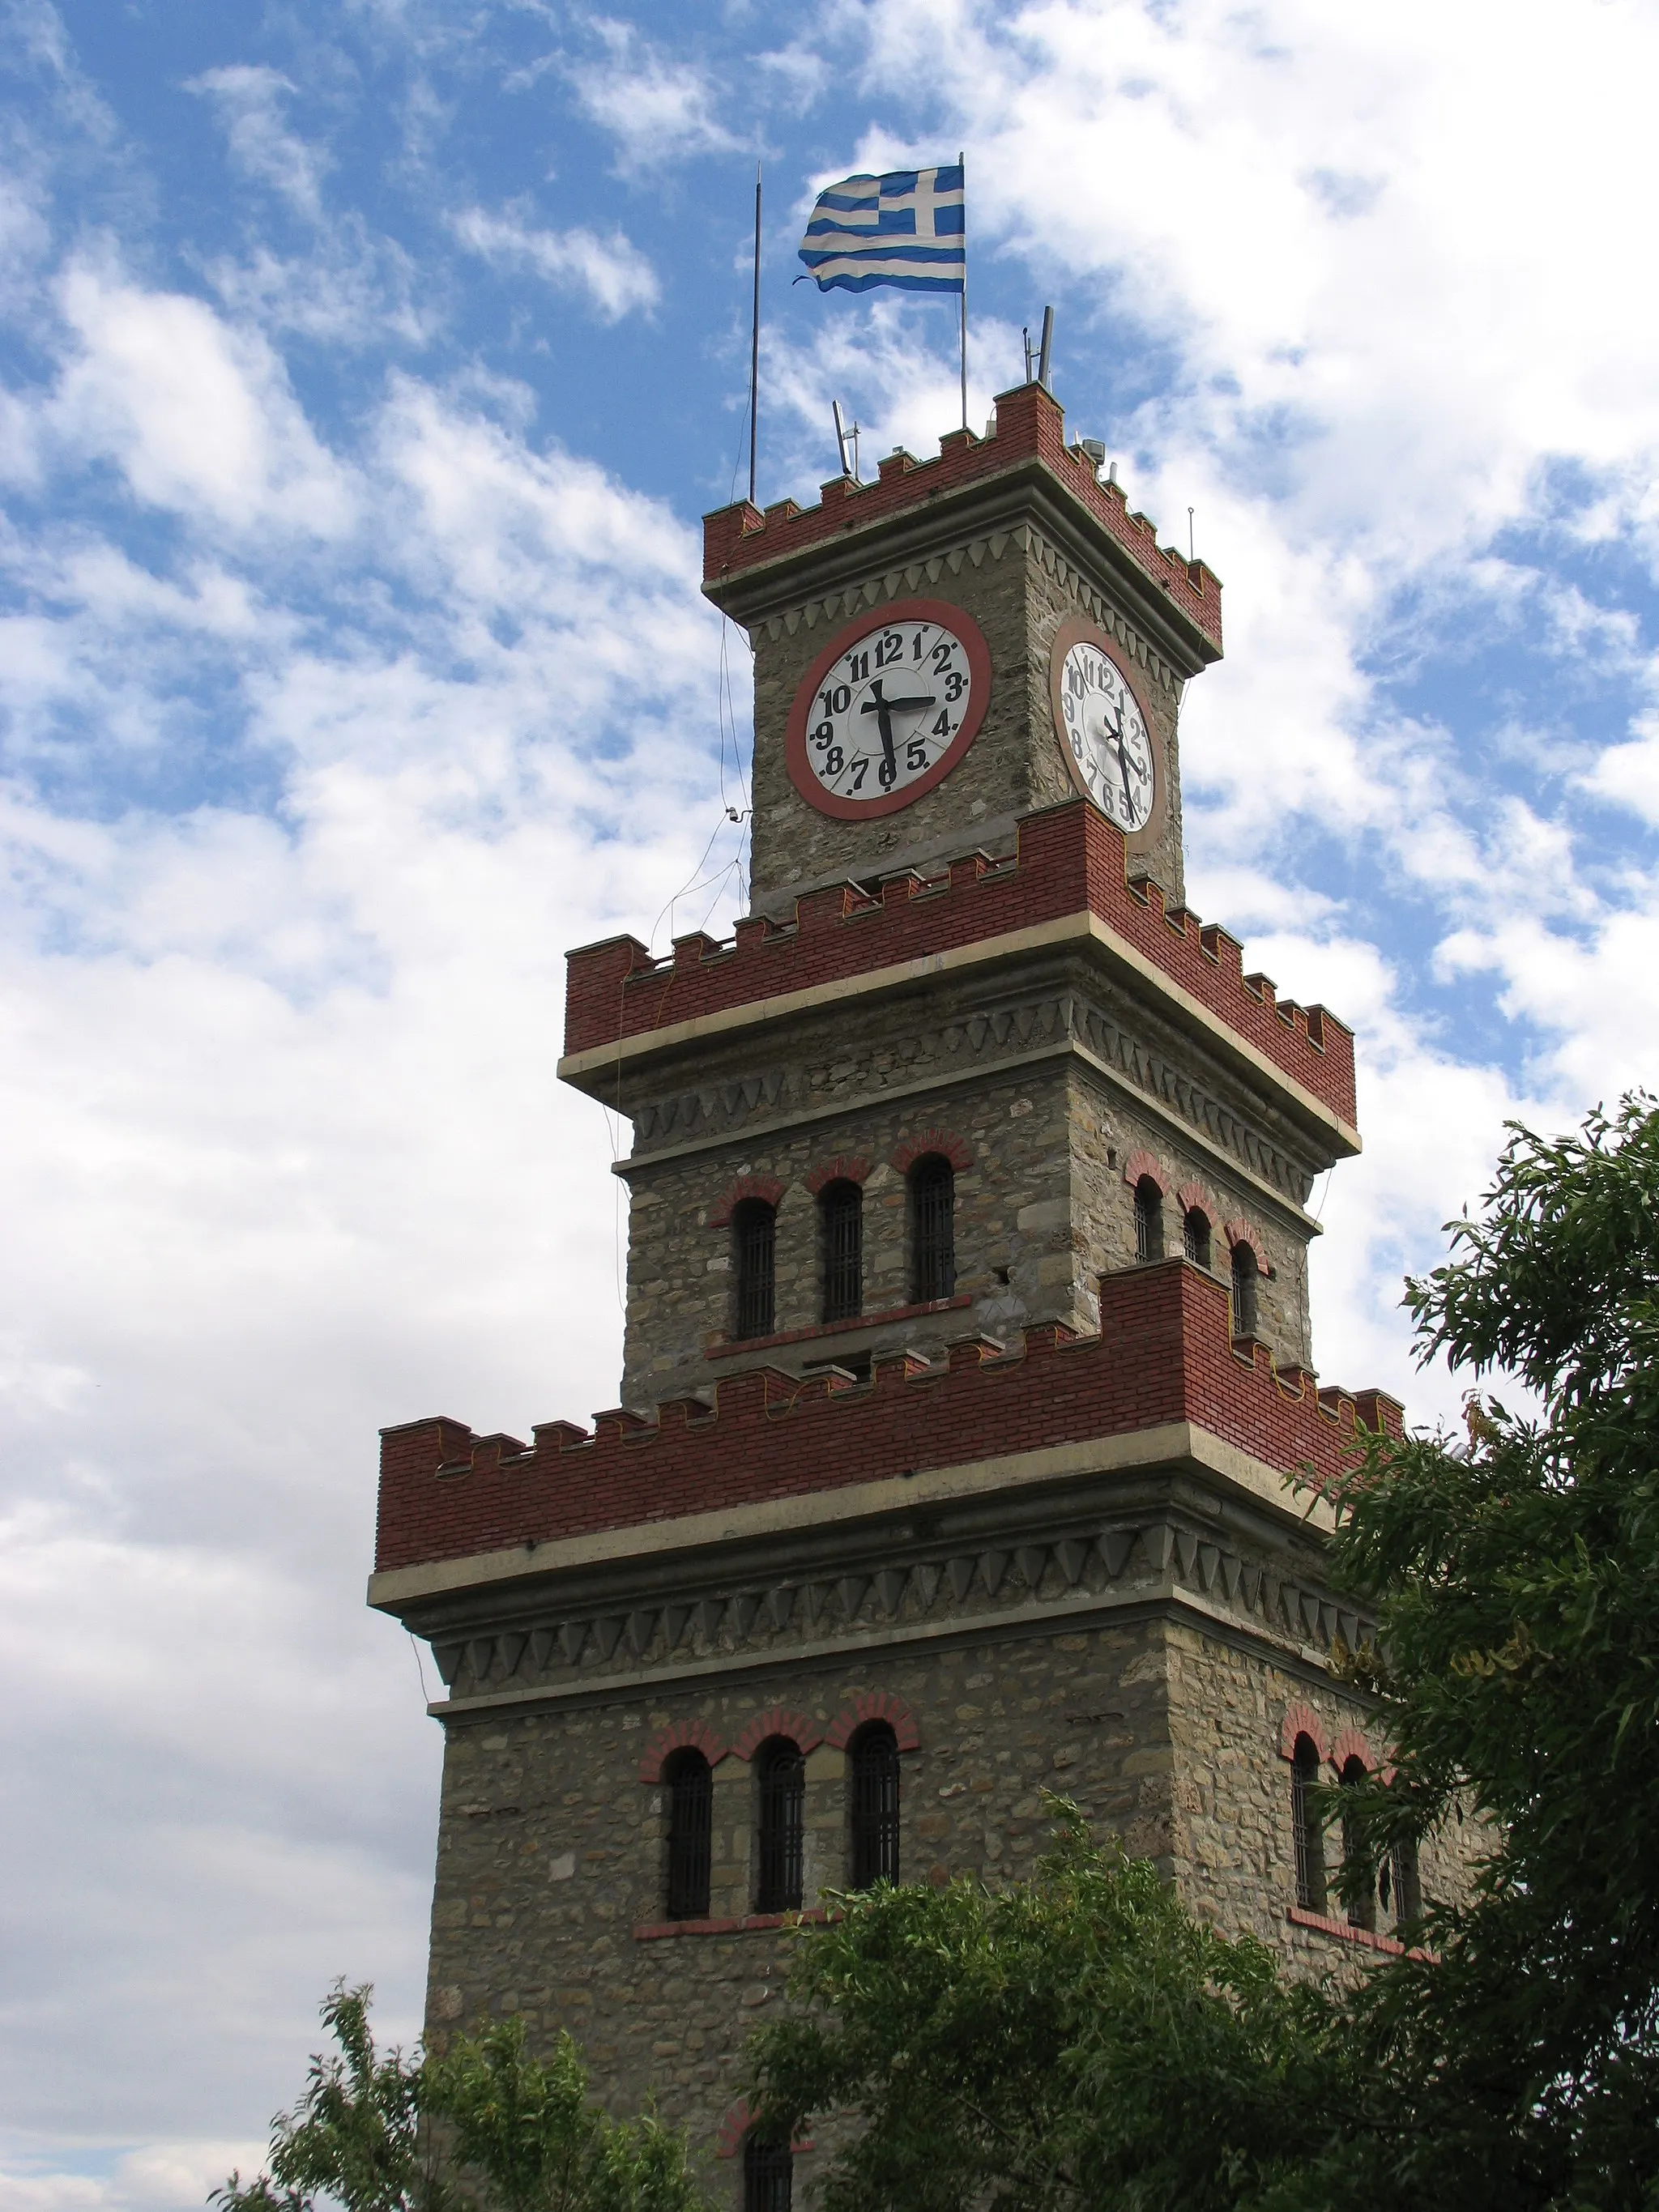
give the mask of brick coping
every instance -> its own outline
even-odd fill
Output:
[[[1357,1926],[1346,1920],[1320,1913],[1296,1905],[1287,1907],[1286,1917],[1291,1924],[1390,1956],[1407,1956],[1407,1947],[1393,1937]],[[1413,1948],[1409,1955],[1420,1958],[1430,1954]]]
[[[1245,1046],[1262,1074],[1285,1077],[1352,1133],[1355,1111],[1353,1033],[1325,1007],[1280,998],[1270,976],[1244,970],[1243,942],[1185,907],[1170,906],[1155,880],[1129,874],[1123,835],[1080,797],[1021,817],[1013,854],[994,858],[975,848],[949,860],[931,878],[902,870],[870,886],[848,879],[799,896],[787,920],[763,915],[740,920],[726,941],[697,931],[676,939],[672,954],[659,958],[629,934],[575,948],[568,954],[564,1049],[567,1080],[611,1073],[610,1050],[632,1040],[636,1050],[687,1041],[700,1024],[799,1004],[860,978],[931,971],[942,957],[969,957],[973,948],[1091,921],[1152,981],[1173,986],[1206,1018]]]
[[[1114,481],[1102,485],[1081,447],[1066,445],[1063,409],[1045,388],[1033,381],[994,396],[994,434],[982,437],[963,428],[945,434],[936,459],[921,462],[903,450],[880,459],[877,482],[856,486],[844,476],[823,483],[818,505],[804,509],[790,497],[760,510],[744,501],[704,515],[704,590],[719,603],[727,587],[750,572],[939,501],[940,497],[1035,464],[1108,536],[1195,635],[1188,647],[1205,661],[1222,657],[1221,582],[1206,563],[1158,544],[1156,524],[1145,514],[1128,511],[1126,493]]]

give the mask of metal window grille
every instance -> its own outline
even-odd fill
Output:
[[[1189,1262],[1207,1270],[1211,1265],[1211,1232],[1209,1220],[1200,1209],[1193,1208],[1185,1214],[1183,1224],[1183,1238],[1185,1255]]]
[[[1232,1333],[1236,1337],[1255,1336],[1258,1329],[1256,1255],[1248,1244],[1239,1243],[1233,1247],[1231,1262],[1232,1302]]]
[[[900,1761],[893,1730],[883,1723],[866,1729],[854,1743],[852,1765],[852,1887],[865,1889],[879,1881],[898,1881]]]
[[[1327,1895],[1322,1832],[1315,1814],[1310,1794],[1318,1779],[1318,1752],[1310,1737],[1300,1735],[1294,1747],[1291,1774],[1292,1829],[1296,1865],[1297,1901],[1303,1909],[1323,1913],[1326,1909]]]
[[[733,1219],[736,1269],[736,1335],[743,1339],[772,1334],[774,1329],[775,1227],[775,1210],[763,1200],[749,1200],[737,1208]]]
[[[744,2153],[744,2212],[791,2212],[793,2189],[793,2154],[787,2142],[758,2140],[752,2134],[745,2139]]]
[[[1379,1899],[1383,1912],[1390,1913],[1397,1927],[1404,1927],[1421,1916],[1422,1904],[1416,1844],[1408,1840],[1395,1844],[1379,1871]]]
[[[1135,1187],[1136,1258],[1142,1262],[1161,1260],[1164,1255],[1162,1194],[1156,1182],[1144,1176]]]
[[[1346,1917],[1350,1925],[1366,1930],[1376,1930],[1377,1900],[1376,1875],[1366,1869],[1363,1882],[1355,1888],[1346,1877],[1344,1886],[1347,1892]],[[1345,1877],[1358,1875],[1363,1870],[1363,1839],[1357,1822],[1346,1814],[1342,1821]],[[1364,1765],[1356,1759],[1349,1759],[1340,1778],[1344,1788],[1357,1788],[1365,1778]]]
[[[780,1739],[763,1753],[759,1765],[759,1877],[757,1909],[763,1912],[797,1910],[802,1902],[805,1778],[805,1761],[798,1747],[790,1740]]]
[[[700,1919],[708,1917],[710,1907],[712,1818],[712,1771],[702,1753],[689,1750],[678,1755],[669,1778],[670,1804],[666,1911],[670,1919]]]
[[[917,1304],[953,1297],[956,1285],[954,1241],[954,1174],[948,1160],[933,1155],[918,1163],[909,1175],[913,1256],[913,1297]]]
[[[854,1319],[861,1314],[863,1286],[862,1251],[862,1192],[856,1183],[840,1180],[830,1185],[820,1199],[823,1242],[823,1318],[826,1322]]]

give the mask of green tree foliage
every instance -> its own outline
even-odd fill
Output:
[[[246,2186],[237,2173],[210,2199],[225,2212],[313,2212],[319,2198],[353,2212],[455,2212],[463,2203],[494,2212],[707,2212],[707,2202],[691,2173],[685,2138],[647,2112],[636,2123],[618,2122],[589,2101],[587,2078],[574,2042],[561,2033],[546,2063],[532,2056],[520,2018],[489,2025],[477,2039],[459,2038],[441,2057],[377,2051],[368,2020],[371,1990],[339,1984],[321,2011],[338,2051],[313,2057],[300,2104],[272,2122],[268,2170]]]
[[[1030,1881],[993,1893],[973,1879],[837,1896],[829,1924],[803,1932],[790,1986],[797,2012],[761,2030],[750,2043],[751,2099],[767,2123],[781,2129],[837,2108],[860,2121],[824,2186],[825,2212],[1062,2212],[1062,2208],[1180,2206],[1188,2212],[1272,2202],[1278,2180],[1319,2148],[1329,2112],[1351,2102],[1341,2047],[1328,2041],[1328,2008],[1317,1993],[1280,1982],[1267,1949],[1249,1936],[1231,1942],[1192,1918],[1149,1863],[1092,1844],[1076,1808],[1056,1802],[1056,1837]]]
[[[1423,1358],[1515,1380],[1528,1410],[1471,1395],[1466,1437],[1376,1437],[1339,1494],[1331,1577],[1377,1613],[1380,1647],[1352,1656],[1353,1683],[1377,1700],[1376,1729],[1396,1746],[1393,1774],[1340,1795],[1350,1894],[1394,1849],[1472,1817],[1485,1852],[1468,1897],[1428,1906],[1413,1953],[1376,1966],[1350,1988],[1290,1989],[1254,1943],[1229,1943],[1194,1923],[1148,1868],[1091,1848],[1071,1814],[1033,1881],[992,1897],[974,1883],[837,1899],[841,1919],[803,1936],[791,1987],[799,2009],[751,2045],[756,2106],[778,2126],[841,2108],[855,2124],[827,2182],[827,2212],[950,2212],[966,2206],[1309,2212],[1349,2202],[1421,2212],[1460,2203],[1515,2212],[1655,2212],[1659,2186],[1659,1109],[1639,1096],[1559,1142],[1515,1127],[1480,1218],[1453,1224],[1447,1263],[1407,1289]]]
[[[1425,1358],[1443,1352],[1456,1369],[1513,1376],[1534,1401],[1528,1413],[1471,1395],[1466,1439],[1378,1440],[1342,1492],[1333,1575],[1377,1603],[1382,1651],[1381,1727],[1396,1745],[1395,1777],[1364,1791],[1354,1824],[1374,1864],[1395,1837],[1431,1832],[1459,1805],[1491,1822],[1489,1850],[1471,1899],[1431,1911],[1423,1935],[1432,1957],[1407,1960],[1373,1978],[1354,2010],[1354,2035],[1404,2121],[1388,2140],[1390,2185],[1409,2202],[1468,2186],[1514,2207],[1659,2204],[1659,1109],[1639,1096],[1559,1141],[1515,1127],[1480,1218],[1452,1224],[1450,1258],[1407,1291]]]

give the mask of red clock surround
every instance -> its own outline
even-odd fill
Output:
[[[946,602],[921,598],[896,601],[855,617],[836,634],[814,660],[796,692],[785,729],[785,758],[796,790],[818,811],[842,820],[871,819],[901,811],[937,787],[958,763],[978,732],[988,705],[992,675],[989,650],[980,628],[963,609]],[[844,653],[892,621],[932,622],[949,629],[959,640],[971,672],[969,710],[948,748],[929,769],[904,788],[868,801],[843,799],[826,791],[811,772],[806,755],[806,735],[812,702],[822,683]]]

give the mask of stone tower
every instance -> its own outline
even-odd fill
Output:
[[[1356,1426],[1398,1419],[1388,1401],[1316,1386],[1305,1269],[1314,1176],[1356,1150],[1352,1036],[1328,1012],[1293,1005],[1183,903],[1177,720],[1184,685],[1221,653],[1219,583],[1167,549],[1065,434],[1053,397],[1031,384],[999,398],[993,435],[951,433],[933,462],[895,453],[872,485],[834,481],[814,508],[731,507],[706,520],[705,591],[750,634],[757,668],[752,909],[729,943],[688,935],[661,961],[627,937],[570,954],[562,1077],[630,1117],[629,1304],[621,1404],[592,1422],[538,1425],[530,1443],[434,1417],[384,1431],[374,1602],[434,1644],[447,1757],[430,1953],[428,2035],[507,2009],[576,2034],[606,2095],[688,2123],[733,2197],[775,2204],[789,2154],[750,2142],[737,2090],[743,2036],[781,1997],[789,1918],[828,1887],[876,1878],[1017,1877],[1044,1837],[1044,1785],[1159,1863],[1200,1912],[1320,1965],[1390,1941],[1389,1899],[1338,1918],[1299,1801],[1305,1778],[1378,1757],[1363,1705],[1331,1679],[1332,1641],[1360,1634],[1322,1582],[1322,1521],[1286,1478],[1351,1458]]]

